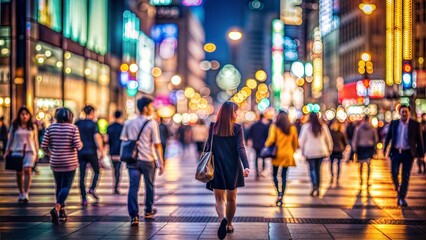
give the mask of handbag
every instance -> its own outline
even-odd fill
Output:
[[[202,154],[201,155],[198,162],[195,177],[196,179],[204,183],[211,182],[214,178],[214,157],[212,152],[213,140],[213,135],[211,138],[210,147],[210,151],[208,152],[204,151],[206,150],[207,140],[205,143]]]
[[[262,158],[274,158],[276,157],[277,149],[276,145],[274,143],[274,145],[267,147],[263,147],[259,155]]]
[[[143,130],[147,124],[151,120],[147,120],[142,126],[137,138],[133,140],[122,141],[120,148],[120,159],[122,162],[126,162],[128,164],[132,164],[137,162],[138,149],[137,148],[137,142],[139,139],[141,135]]]
[[[15,170],[18,172],[22,171],[23,167],[23,161],[25,157],[25,153],[26,145],[25,143],[24,146],[22,156],[17,155],[13,155],[13,152],[9,151],[9,153],[6,158],[5,169],[8,170]]]

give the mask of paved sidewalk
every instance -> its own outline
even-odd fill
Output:
[[[342,173],[340,184],[330,184],[329,163],[325,161],[322,168],[323,177],[320,197],[309,197],[311,187],[306,164],[304,160],[297,158],[298,167],[289,169],[288,184],[283,207],[276,207],[274,203],[276,198],[269,171],[265,171],[265,177],[256,181],[253,174],[246,180],[246,187],[240,189],[237,198],[238,205],[235,222],[235,232],[226,239],[426,239],[426,175],[418,175],[416,165],[413,170],[408,198],[409,207],[402,209],[396,206],[396,200],[390,177],[389,163],[385,160],[373,160],[372,181],[373,185],[369,188],[359,186],[358,169],[355,163],[342,163]],[[206,190],[203,184],[193,179],[196,159],[192,151],[182,154],[174,144],[171,149],[165,175],[157,178],[156,203],[159,213],[155,220],[141,222],[139,227],[131,227],[126,207],[128,182],[127,171],[123,168],[121,195],[113,195],[111,169],[103,169],[100,183],[97,189],[100,199],[99,203],[90,202],[88,207],[80,207],[77,175],[67,203],[69,221],[58,226],[51,226],[49,212],[54,202],[54,183],[52,174],[48,165],[40,165],[40,174],[34,176],[29,204],[17,204],[18,193],[13,172],[5,171],[1,161],[0,168],[0,239],[174,239],[217,239],[216,234],[218,223],[214,207],[214,198],[212,192]],[[140,203],[143,203],[143,191],[140,191]]]

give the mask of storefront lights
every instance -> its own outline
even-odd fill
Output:
[[[413,42],[413,21],[412,23],[413,15],[413,6],[412,4],[413,0],[403,0],[403,53],[403,59],[406,60],[412,60],[413,45],[412,40]]]
[[[138,67],[137,64],[133,63],[129,66],[129,68],[130,72],[135,73],[138,71]]]
[[[394,35],[394,0],[386,0],[386,65],[386,74],[386,84],[391,87],[394,83],[393,67],[394,53],[393,47]]]

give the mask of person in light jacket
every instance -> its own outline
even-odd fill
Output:
[[[308,123],[302,126],[301,132],[299,140],[299,145],[301,149],[303,156],[307,159],[309,166],[310,175],[313,188],[310,195],[313,196],[319,196],[319,191],[321,179],[320,172],[321,164],[324,158],[329,157],[333,149],[333,144],[331,135],[327,125],[323,124],[318,117],[317,113],[310,113]]]
[[[297,166],[294,158],[294,154],[298,147],[298,143],[297,128],[291,124],[287,113],[283,111],[278,114],[274,124],[273,123],[269,129],[268,137],[265,143],[265,146],[268,147],[275,145],[277,148],[277,153],[276,157],[272,159],[273,173],[273,179],[276,191],[277,191],[278,195],[276,202],[277,207],[282,205],[282,200],[286,187],[287,172],[288,168],[292,166]],[[281,182],[282,186],[280,191],[278,178],[277,176],[279,167],[281,169]]]
[[[357,155],[358,162],[360,163],[360,170],[359,168],[360,176],[360,185],[363,185],[363,167],[366,163],[368,169],[367,172],[367,185],[370,186],[370,161],[373,156],[375,152],[375,147],[378,142],[378,135],[376,130],[369,122],[369,117],[367,114],[361,124],[355,129],[355,130],[352,144],[353,148]]]

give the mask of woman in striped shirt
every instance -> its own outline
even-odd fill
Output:
[[[53,171],[56,185],[56,203],[54,208],[50,212],[52,219],[52,223],[59,224],[59,220],[66,220],[67,217],[64,208],[64,203],[68,195],[74,179],[75,172],[79,164],[78,165],[77,151],[81,149],[83,145],[80,139],[80,134],[78,128],[72,124],[73,118],[73,114],[68,108],[61,108],[56,111],[55,117],[58,123],[53,124],[46,130],[42,144],[42,148],[50,157],[50,162],[52,170]]]

